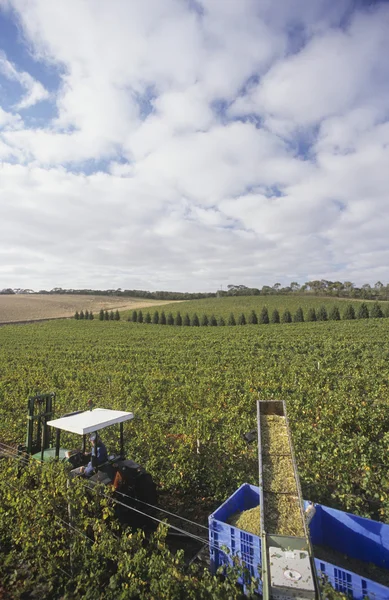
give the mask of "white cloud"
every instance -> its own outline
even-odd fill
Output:
[[[0,109],[0,203],[5,218],[0,220],[0,271],[5,286],[50,287],[124,287],[150,289],[211,289],[234,281],[256,286],[284,279],[319,278],[370,280],[372,274],[389,279],[387,260],[389,126],[388,99],[389,7],[377,3],[368,10],[356,9],[351,0],[337,2],[293,0],[280,7],[269,0],[207,0],[197,12],[181,0],[161,0],[99,2],[71,0],[0,0],[0,6],[10,6],[35,60],[56,69],[61,81],[54,98],[58,114],[39,128],[26,127],[18,112],[47,97],[47,91],[29,74],[13,66],[3,54],[0,60],[1,72],[21,84],[26,93],[12,114]],[[91,166],[107,172],[83,174]]]
[[[0,106],[0,129],[13,129],[22,127],[22,120],[19,115],[14,114],[3,110]]]
[[[25,90],[25,94],[19,102],[15,106],[16,110],[20,110],[28,108],[41,101],[49,98],[49,94],[42,84],[34,79],[29,73],[17,70],[15,66],[11,62],[7,60],[6,55],[0,51],[0,73],[11,80],[17,81]]]
[[[359,14],[355,16],[346,30],[332,28],[310,39],[306,45],[297,53],[275,63],[258,84],[252,88],[249,94],[238,99],[231,109],[231,114],[244,114],[254,112],[266,115],[272,130],[274,125],[271,120],[287,121],[292,127],[313,125],[324,119],[354,108],[362,103],[371,102],[376,106],[387,107],[389,96],[389,67],[386,58],[388,47],[387,31],[389,24],[389,12],[385,6],[371,13]],[[381,93],[377,97],[377,86]]]

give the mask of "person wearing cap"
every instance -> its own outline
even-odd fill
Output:
[[[89,478],[94,472],[93,459],[95,456],[97,460],[97,465],[102,464],[108,460],[107,450],[104,444],[97,435],[96,433],[92,433],[89,438],[91,442],[92,446],[91,455],[91,459],[87,466],[79,468],[80,473]]]

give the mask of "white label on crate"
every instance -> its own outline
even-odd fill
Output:
[[[285,550],[285,558],[293,558],[291,559],[295,558],[295,554],[293,550]]]
[[[287,580],[292,581],[299,581],[302,577],[301,573],[298,572],[298,571],[291,569],[286,569],[284,572],[284,576]]]

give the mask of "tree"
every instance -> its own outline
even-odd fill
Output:
[[[354,308],[352,304],[348,304],[343,314],[343,319],[346,320],[352,320],[356,318],[355,312]]]
[[[85,317],[83,310],[81,310],[79,316],[80,319],[84,319]]]
[[[268,310],[266,306],[264,306],[261,311],[259,319],[259,323],[262,324],[269,324],[269,319]]]
[[[357,315],[358,320],[359,319],[368,319],[369,317],[369,313],[367,305],[363,302],[359,307]]]
[[[283,314],[281,319],[282,323],[291,323],[292,321],[292,316],[289,310],[287,309],[286,309]]]
[[[374,303],[371,309],[370,316],[372,318],[383,318],[384,315],[378,302]]]
[[[155,311],[153,317],[152,323],[154,324],[158,324],[159,322],[159,315],[158,311]]]
[[[174,318],[172,313],[170,311],[167,318],[167,324],[172,326],[173,324],[174,326]]]
[[[183,319],[183,326],[189,326],[191,325],[190,318],[188,313],[186,313]]]
[[[85,314],[84,316],[85,320],[89,320],[89,311],[87,310],[86,309]]]
[[[315,310],[313,307],[309,309],[307,315],[307,319],[305,319],[309,322],[315,322],[317,319]]]
[[[225,326],[225,321],[223,317],[221,317],[223,316],[219,317],[218,322],[218,326]]]
[[[334,320],[339,321],[340,319],[340,314],[339,310],[337,306],[333,306],[330,311],[329,314],[329,320]]]
[[[137,322],[138,319],[136,318],[138,317],[137,312],[135,309],[132,313],[132,322]]]
[[[354,287],[354,284],[351,282],[347,281],[345,282],[344,283],[344,290],[347,294],[351,294],[352,291]]]
[[[304,322],[304,316],[303,311],[301,307],[298,307],[294,316],[293,319],[294,322]]]
[[[300,287],[300,286],[297,281],[296,283],[295,280],[293,283],[292,281],[290,285],[292,292],[295,292],[299,291]]]
[[[143,314],[141,310],[138,312],[137,321],[139,323],[143,323]]]
[[[94,315],[92,311],[90,311],[89,314],[89,320],[94,320]]]
[[[377,297],[381,297],[381,295],[383,295],[384,290],[384,286],[382,282],[381,281],[377,281],[374,286],[374,289]]]
[[[233,314],[234,313],[230,313],[230,315],[228,321],[228,325],[231,326],[235,326],[236,324],[235,318]]]
[[[166,316],[164,312],[165,311],[162,311],[160,316],[159,323],[159,324],[163,325],[166,325]]]
[[[340,296],[341,293],[344,289],[344,284],[342,283],[343,282],[337,281],[332,284],[332,289],[335,294],[335,295]]]
[[[313,280],[307,282],[307,286],[316,294],[318,294],[322,289],[323,285],[321,281],[319,280]]]
[[[389,316],[389,303],[387,303],[385,304],[384,313],[384,317],[388,318]]]
[[[79,320],[80,317],[78,311],[76,311],[74,317],[76,320]]]
[[[274,309],[272,313],[271,318],[270,320],[272,324],[280,323],[280,318],[279,311],[276,309]]]
[[[249,324],[254,324],[254,325],[258,324],[258,319],[255,311],[253,309],[251,312],[248,320]]]
[[[182,318],[180,312],[178,311],[175,318],[175,325],[178,326],[182,326]]]
[[[104,320],[107,321],[109,320],[109,314],[107,310],[104,312]]]
[[[361,298],[366,299],[370,299],[372,296],[372,289],[370,285],[371,284],[363,284],[361,290]],[[368,318],[366,317],[359,317],[362,318]]]
[[[113,320],[115,319],[115,315],[113,311],[111,310],[109,314],[109,320]]]
[[[150,312],[147,312],[145,316],[145,322],[146,324],[150,324],[152,320],[151,317]]]
[[[244,313],[243,313],[239,316],[238,321],[238,325],[246,325],[246,319]]]
[[[104,310],[102,309],[100,309],[99,316],[99,320],[102,321],[104,320]]]
[[[192,326],[199,327],[200,325],[200,321],[198,317],[197,313],[194,313],[191,323],[190,324],[190,320],[188,324],[189,325],[191,324]]]
[[[208,316],[205,314],[204,314],[201,319],[201,326],[208,326],[209,322]]]
[[[317,315],[317,320],[320,321],[327,321],[328,319],[328,315],[325,306],[321,306],[318,310]]]
[[[273,288],[269,286],[266,285],[261,288],[261,295],[268,295],[273,293]]]
[[[214,314],[212,314],[209,321],[209,325],[212,326],[217,326],[217,320]]]

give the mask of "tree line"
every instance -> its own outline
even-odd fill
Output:
[[[252,324],[259,324],[326,321],[331,320],[335,321],[346,320],[389,317],[389,305],[383,311],[378,303],[374,303],[369,310],[367,303],[361,303],[357,311],[351,303],[347,305],[341,315],[338,306],[333,306],[328,312],[324,305],[317,309],[309,308],[305,314],[300,306],[293,315],[288,309],[281,313],[278,309],[274,309],[270,315],[267,307],[263,307],[258,315],[253,309],[248,316],[242,313],[236,318],[232,312],[226,320],[221,315],[217,318],[213,313],[210,317],[205,313],[200,317],[195,313],[191,316],[187,312],[183,317],[179,311],[174,315],[170,312],[166,315],[164,311],[155,311],[153,315],[149,312],[143,314],[142,310],[134,310],[127,320],[133,322],[151,324],[183,326],[230,326]]]
[[[6,295],[19,294],[61,294],[133,297],[155,300],[188,300],[218,297],[264,295],[286,295],[291,294],[296,295],[313,296],[344,297],[368,300],[389,300],[389,282],[385,285],[378,280],[374,285],[367,283],[359,287],[348,281],[342,282],[322,279],[308,281],[301,285],[296,280],[285,286],[277,282],[271,286],[265,285],[260,288],[250,287],[244,285],[228,284],[226,290],[220,289],[215,292],[197,293],[186,292],[133,290],[120,288],[103,290],[85,289],[67,289],[56,287],[49,291],[45,290],[34,291],[30,289],[8,288],[0,290],[0,294]]]

